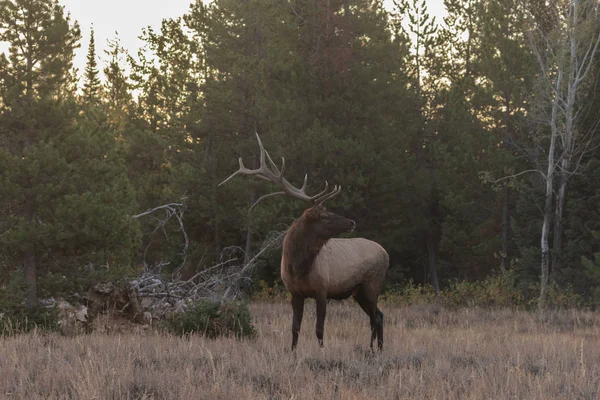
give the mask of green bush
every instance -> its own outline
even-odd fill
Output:
[[[572,286],[568,285],[564,287],[559,286],[555,281],[548,284],[546,296],[546,308],[553,309],[570,309],[583,307],[585,303],[583,296],[575,292]],[[538,307],[538,300],[537,296],[529,300],[529,305],[532,309]],[[539,294],[540,290],[540,286],[539,283],[534,285],[529,290],[534,293]]]
[[[43,298],[52,297],[62,297],[69,300],[74,294],[82,294],[86,292],[94,286],[100,283],[107,283],[126,282],[135,275],[135,271],[128,267],[113,267],[109,269],[101,268],[92,270],[82,267],[76,271],[68,273],[51,272],[38,277],[38,290],[39,296]]]
[[[40,306],[32,308],[4,311],[0,320],[0,336],[11,336],[32,331],[32,330],[55,331],[59,330],[58,315],[55,308],[48,309]]]
[[[392,305],[425,305],[436,303],[449,308],[466,307],[478,307],[489,308],[493,307],[510,308],[518,308],[526,305],[523,295],[516,285],[517,272],[509,270],[491,276],[482,281],[453,281],[436,296],[434,288],[430,285],[414,285],[411,280],[405,286],[397,285],[388,289],[381,299]]]
[[[397,284],[388,286],[388,287],[382,296],[382,300],[386,302],[387,304],[396,306],[413,305],[427,305],[433,303],[436,299],[435,289],[430,284],[420,285],[415,285],[411,279],[405,285]]]
[[[252,300],[255,301],[266,302],[270,302],[274,301],[277,302],[288,301],[290,298],[290,294],[282,283],[280,283],[280,279],[277,279],[271,287],[266,281],[262,280],[258,280],[257,286],[252,295]]]
[[[522,294],[516,287],[516,274],[511,269],[491,276],[481,281],[470,282],[468,281],[455,281],[451,283],[449,287],[443,290],[440,294],[440,300],[443,305],[449,307],[476,307],[490,308],[494,307],[503,308],[510,308],[521,307],[524,303]]]
[[[182,313],[172,317],[168,325],[169,329],[174,332],[181,335],[188,334],[200,334],[211,338],[215,338],[221,336],[234,336],[239,339],[244,338],[252,338],[256,337],[256,333],[247,304],[242,302],[216,302],[207,300],[193,304],[189,309]]]
[[[26,290],[23,272],[20,268],[10,274],[5,288],[0,289],[0,336],[5,336],[28,332],[34,329],[51,330],[58,330],[58,316],[55,309],[48,309],[43,307],[25,308],[25,296]]]

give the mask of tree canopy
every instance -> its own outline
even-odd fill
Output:
[[[239,156],[251,167],[258,156],[254,133],[258,132],[273,158],[286,157],[286,178],[298,185],[308,173],[308,192],[316,192],[327,181],[344,187],[329,208],[358,222],[356,234],[380,242],[391,256],[388,287],[409,282],[433,285],[437,292],[457,280],[478,280],[513,269],[515,287],[532,296],[550,282],[572,288],[594,302],[600,301],[597,233],[600,229],[597,211],[600,192],[598,122],[591,110],[597,108],[599,13],[593,0],[568,0],[554,4],[539,1],[445,0],[448,15],[442,22],[431,17],[423,0],[398,0],[390,10],[379,0],[221,0],[193,2],[185,15],[140,32],[144,45],[136,54],[123,49],[115,36],[104,55],[96,53],[93,28],[84,72],[73,69],[73,53],[82,38],[78,23],[54,0],[0,0],[0,40],[10,47],[0,58],[0,201],[0,272],[23,271],[30,305],[37,301],[38,278],[54,273],[81,274],[97,268],[124,268],[133,271],[143,265],[182,266],[186,276],[211,265],[227,246],[240,246],[250,257],[272,230],[283,230],[306,206],[286,197],[268,199],[248,214],[249,204],[272,189],[267,183],[240,179],[220,188],[216,186],[236,168]],[[168,224],[157,231],[155,221],[130,218],[138,212],[174,201],[185,201],[185,229],[190,241],[184,257],[181,238]],[[266,257],[255,278],[272,284],[278,280],[278,254]]]

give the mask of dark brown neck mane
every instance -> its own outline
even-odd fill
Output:
[[[283,258],[285,262],[285,266],[293,277],[303,277],[308,273],[318,253],[328,240],[317,237],[313,224],[307,221],[304,215],[295,220],[288,231],[283,242]]]

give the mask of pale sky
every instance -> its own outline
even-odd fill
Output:
[[[104,52],[107,40],[115,37],[115,32],[119,32],[120,44],[134,56],[143,43],[137,38],[141,35],[143,27],[150,26],[157,30],[159,30],[162,19],[179,17],[186,13],[193,0],[60,0],[61,4],[65,6],[65,10],[71,14],[71,19],[79,22],[82,32],[81,47],[77,50],[75,66],[82,71],[85,65],[85,56],[89,45],[90,29],[93,23],[95,32],[96,46],[96,51],[101,60],[99,67],[103,69],[106,58]],[[426,0],[428,5],[428,11],[441,23],[446,11],[442,0]],[[384,4],[391,9],[393,3],[392,0],[384,0]],[[5,45],[0,42],[0,52],[4,50]]]
[[[90,29],[93,23],[95,32],[96,50],[102,61],[99,67],[103,70],[105,57],[104,51],[108,39],[113,39],[117,31],[122,45],[134,56],[143,43],[138,38],[142,32],[142,27],[151,26],[157,30],[159,30],[162,19],[179,17],[186,13],[192,1],[188,0],[60,0],[61,4],[65,6],[65,10],[71,14],[71,19],[79,22],[82,33],[81,48],[77,50],[75,65],[82,71],[85,65],[85,56],[89,45]]]
[[[134,56],[143,43],[138,38],[141,34],[143,27],[150,26],[159,30],[162,19],[182,16],[188,9],[193,0],[60,0],[66,11],[71,13],[71,17],[79,22],[82,32],[81,48],[77,52],[75,65],[82,71],[85,65],[85,55],[88,50],[90,26],[94,24],[97,54],[101,57],[100,69],[104,68],[106,41],[115,37],[115,31],[119,33],[121,45]],[[443,0],[427,0],[428,10],[441,24],[441,18],[446,14]],[[385,4],[391,8],[393,0],[385,0]]]

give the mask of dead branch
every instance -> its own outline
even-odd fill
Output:
[[[152,233],[156,232],[158,229],[162,229],[166,237],[168,236],[166,232],[165,227],[169,220],[174,217],[177,221],[180,228],[176,229],[182,233],[184,240],[184,245],[181,253],[183,257],[182,261],[173,273],[174,277],[178,277],[187,259],[187,252],[189,245],[189,238],[185,230],[183,220],[185,212],[187,208],[185,201],[187,199],[184,195],[181,200],[181,203],[170,203],[146,210],[145,212],[132,216],[131,218],[135,219],[154,214],[160,211],[164,212],[163,219],[155,217],[157,224]],[[146,271],[152,269],[160,272],[163,266],[170,264],[162,261],[151,269],[148,265],[146,257],[147,251],[153,241],[150,241],[144,252],[144,268]]]
[[[244,294],[244,287],[252,281],[252,274],[259,263],[259,259],[270,251],[281,246],[282,240],[287,230],[270,232],[260,249],[248,262],[244,264],[245,252],[239,247],[232,246],[224,248],[217,262],[212,266],[197,272],[194,276],[187,280],[179,280],[177,276],[168,281],[159,273],[146,270],[134,280],[130,282],[131,287],[137,291],[144,312],[149,312],[153,319],[161,319],[168,313],[186,311],[190,305],[202,300],[221,301],[232,301],[242,299]]]

